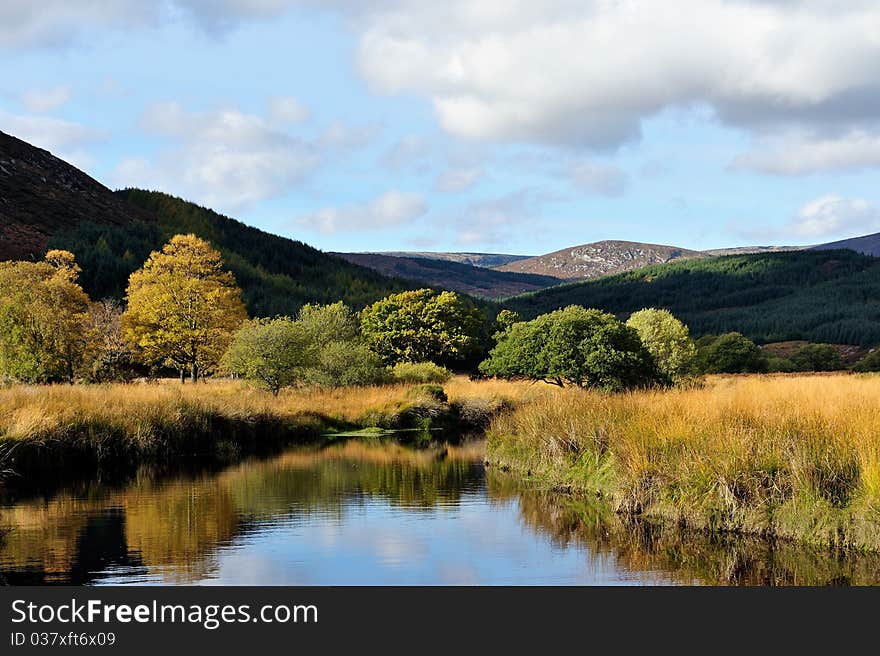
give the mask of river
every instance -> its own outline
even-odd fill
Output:
[[[122,484],[90,482],[25,497],[7,492],[0,502],[0,582],[8,584],[206,584],[295,585],[395,584],[462,585],[803,584],[876,584],[880,578],[880,559],[875,556],[831,553],[755,539],[719,538],[625,520],[596,502],[531,488],[483,466],[484,444],[477,442],[415,450],[390,441],[350,441],[323,447],[294,448],[272,458],[249,460],[220,470],[160,475],[147,467]]]

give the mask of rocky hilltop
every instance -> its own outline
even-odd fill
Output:
[[[59,231],[86,221],[102,224],[123,225],[134,219],[151,220],[150,214],[131,206],[109,189],[79,170],[48,152],[0,131],[0,261],[8,259],[35,259],[42,256],[49,237]]]
[[[619,273],[654,264],[660,264],[680,259],[711,257],[705,253],[671,246],[614,240],[606,240],[568,248],[544,255],[515,261],[496,268],[496,270],[550,276],[568,280],[593,278],[609,274]]]

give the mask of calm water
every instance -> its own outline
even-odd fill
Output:
[[[719,541],[638,524],[626,524],[606,509],[582,501],[519,487],[512,478],[483,469],[481,444],[413,451],[390,443],[351,442],[322,449],[295,449],[269,460],[246,462],[215,473],[157,478],[147,470],[124,486],[86,485],[37,498],[4,501],[0,507],[0,583],[148,584],[159,583],[289,585],[330,584],[602,584],[732,583],[771,584],[877,583],[880,564],[875,558],[836,556],[758,541]]]

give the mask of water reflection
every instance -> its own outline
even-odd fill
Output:
[[[705,583],[738,584],[878,583],[880,563],[875,557],[836,556],[758,540],[714,540],[641,524],[628,524],[599,505],[538,491],[521,490],[513,478],[483,470],[481,443],[413,450],[391,443],[354,441],[329,447],[293,450],[273,459],[249,461],[219,472],[160,477],[146,470],[124,486],[84,485],[36,498],[3,500],[0,510],[0,581],[13,584],[60,583],[405,584]]]

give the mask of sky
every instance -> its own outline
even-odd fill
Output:
[[[626,0],[167,0],[1,0],[0,5],[0,130],[52,151],[113,189],[133,186],[160,190],[197,202],[254,226],[332,251],[420,250],[537,254],[602,239],[623,239],[700,249],[747,245],[818,243],[880,231],[880,4],[873,0],[678,0],[674,3]]]

